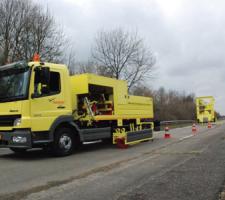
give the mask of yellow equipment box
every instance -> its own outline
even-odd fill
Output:
[[[71,76],[72,98],[72,105],[73,105],[80,110],[79,103],[84,101],[85,96],[89,101],[90,99],[90,104],[96,104],[96,109],[93,113],[94,118],[97,120],[127,119],[135,118],[153,118],[153,102],[152,98],[128,95],[128,89],[126,81],[118,80],[92,74],[82,74],[80,75]]]

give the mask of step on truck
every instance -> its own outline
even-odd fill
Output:
[[[100,140],[109,140],[120,147],[154,139],[153,138],[153,103],[152,98],[129,95],[126,81],[118,80],[92,74],[83,74],[70,76],[68,69],[65,65],[42,62],[38,61],[26,63],[22,61],[6,65],[0,67],[0,147],[5,148],[10,148],[12,151],[21,153],[33,148],[50,148],[56,155],[63,156],[71,154],[74,148],[85,142]]]
[[[201,97],[197,97],[196,100],[196,107],[197,119],[198,123],[202,123],[215,122],[216,120],[214,108],[215,101],[214,97],[210,96],[203,96]]]

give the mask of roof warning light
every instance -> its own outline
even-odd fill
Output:
[[[40,55],[37,53],[35,53],[33,57],[33,61],[35,62],[39,62],[40,60]]]

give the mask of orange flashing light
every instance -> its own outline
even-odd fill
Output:
[[[37,53],[35,53],[33,57],[33,61],[35,62],[39,62],[40,60],[40,55]]]

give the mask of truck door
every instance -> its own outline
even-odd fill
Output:
[[[53,122],[57,117],[62,115],[65,114],[65,110],[64,112],[65,105],[63,91],[63,79],[62,72],[59,70],[55,69],[51,69],[49,73],[49,82],[48,87],[47,87],[40,82],[40,76],[37,71],[34,70],[33,82],[34,86],[33,96],[31,99],[31,109],[32,127],[32,131],[48,131],[51,126]]]

